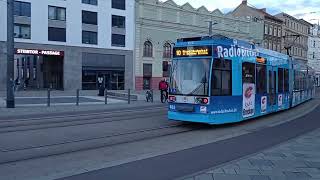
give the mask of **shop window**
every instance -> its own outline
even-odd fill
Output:
[[[212,74],[211,82],[212,90],[211,89],[212,96],[231,96],[232,94],[232,62],[231,60],[219,59],[214,59],[213,63]]]
[[[87,24],[97,25],[97,12],[85,11],[83,9],[82,14],[82,23]]]
[[[150,41],[146,41],[144,44],[143,52],[143,56],[146,57],[153,57],[153,46],[151,42]]]
[[[112,46],[123,47],[125,47],[125,35],[117,34],[112,34]]]
[[[85,44],[97,44],[97,32],[83,31],[82,32],[82,43]]]
[[[66,19],[66,8],[51,6],[49,6],[48,11],[48,19],[52,20],[56,20],[65,21]]]
[[[31,29],[30,25],[20,24],[14,24],[14,38],[30,39],[31,39]]]
[[[266,67],[265,65],[257,64],[256,66],[256,70],[257,74],[256,72],[257,89],[257,93],[262,94],[268,93],[267,92],[267,80]]]
[[[172,50],[171,45],[169,43],[165,43],[165,45],[163,47],[163,58],[171,58],[171,54]]]
[[[49,27],[48,30],[48,39],[49,41],[53,41],[66,42],[66,29],[64,28],[57,28]]]
[[[27,2],[14,1],[14,15],[18,16],[22,16],[31,17],[31,3]]]

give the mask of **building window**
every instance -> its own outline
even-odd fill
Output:
[[[125,47],[125,35],[116,34],[112,34],[112,46]]]
[[[48,11],[48,19],[52,20],[56,20],[65,21],[66,19],[66,8],[59,7],[49,6]]]
[[[273,35],[276,36],[277,36],[278,31],[277,27],[274,27],[274,31]]]
[[[112,0],[112,8],[123,10],[127,9],[125,7],[126,2],[125,4],[125,0]]]
[[[314,48],[316,45],[316,41],[314,39],[313,46]]]
[[[165,43],[163,47],[163,58],[171,58],[171,53],[172,49],[170,44],[169,43]]]
[[[31,3],[27,2],[14,1],[14,15],[18,16],[22,16],[31,17]]]
[[[48,39],[49,41],[53,41],[66,42],[66,29],[64,28],[59,28],[49,27],[48,30]]]
[[[219,59],[214,59],[213,63],[213,67],[212,72],[213,72],[211,80],[212,81],[211,84],[212,84],[211,91],[212,96],[231,96],[232,94],[232,62],[231,60]]]
[[[125,17],[123,16],[112,15],[112,27],[121,28],[125,28]]]
[[[30,25],[19,24],[15,24],[14,27],[14,38],[30,39],[31,39],[31,30]]]
[[[264,28],[264,32],[267,36],[268,32],[268,28],[269,30],[268,25],[265,25]]]
[[[266,41],[264,41],[264,48],[268,49],[268,42]]]
[[[273,42],[269,41],[269,45],[268,49],[272,50],[272,43]]]
[[[162,66],[163,73],[163,77],[169,77],[170,73],[170,69],[171,67],[169,63],[167,62],[169,61],[163,61]]]
[[[273,26],[270,26],[269,29],[269,35],[273,35]]]
[[[313,52],[313,59],[315,59],[315,52]]]
[[[280,27],[278,29],[278,37],[281,37],[282,33],[282,31]]]
[[[82,43],[85,44],[97,44],[97,32],[86,31],[82,31]]]
[[[146,41],[144,44],[143,55],[145,57],[153,57],[153,46],[151,42],[150,41]]]
[[[97,0],[82,0],[82,3],[86,4],[97,5],[98,4]]]
[[[97,25],[97,12],[83,11],[82,12],[82,23],[87,24]]]

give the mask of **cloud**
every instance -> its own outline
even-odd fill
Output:
[[[320,19],[320,4],[319,0],[266,0],[248,0],[249,4],[257,8],[267,8],[267,11],[271,14],[275,14],[283,12],[289,14],[298,18],[303,18],[308,21],[312,19]],[[217,8],[221,10],[222,12],[226,13],[232,10],[238,6],[243,0],[225,0],[222,4],[221,0],[174,0],[178,5],[182,5],[188,1],[193,7],[197,8],[203,5],[207,7],[207,9],[212,11]],[[318,12],[316,13],[310,13],[312,12]],[[162,0],[160,1],[166,1]]]

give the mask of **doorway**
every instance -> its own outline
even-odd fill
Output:
[[[44,56],[43,61],[41,65],[42,66],[43,78],[43,87],[52,89],[61,90],[63,89],[63,58],[56,56]]]

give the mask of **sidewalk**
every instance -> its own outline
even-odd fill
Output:
[[[112,103],[105,105],[104,103],[98,104],[81,104],[78,106],[74,105],[76,104],[70,105],[64,105],[45,107],[47,106],[34,106],[36,107],[30,106],[18,106],[15,108],[10,109],[2,107],[0,107],[0,119],[28,116],[37,115],[51,115],[83,113],[87,113],[107,111],[114,111],[132,109],[141,109],[153,107],[166,107],[166,104],[164,104],[157,102],[152,103],[148,102],[140,101],[133,101],[129,104],[125,101],[121,103],[116,103],[110,104]]]
[[[308,180],[320,180],[320,129],[319,129],[274,147],[250,156],[230,162],[221,166],[217,167],[181,179],[184,180]]]

